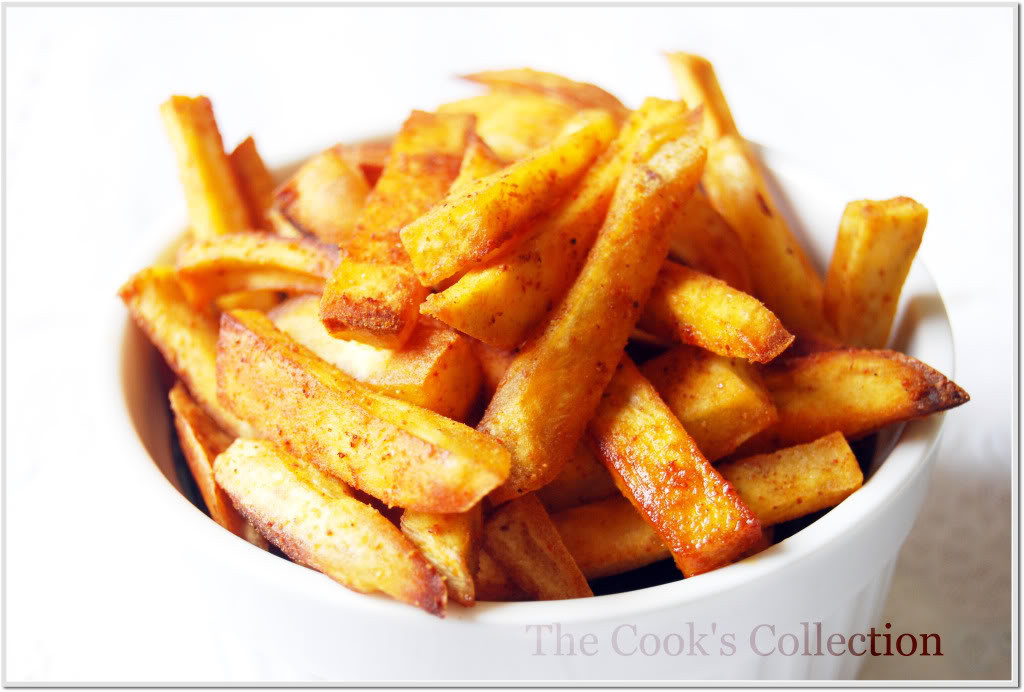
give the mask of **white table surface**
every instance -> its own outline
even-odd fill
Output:
[[[171,92],[211,95],[227,143],[253,133],[268,162],[360,133],[393,130],[412,106],[426,108],[474,91],[449,75],[484,68],[529,65],[600,83],[633,106],[647,95],[675,95],[660,50],[685,49],[713,59],[743,134],[808,162],[846,186],[850,199],[908,194],[930,207],[930,224],[920,254],[936,277],[952,320],[958,353],[956,379],[973,395],[970,404],[950,414],[930,495],[898,564],[885,618],[912,632],[941,632],[944,658],[875,658],[865,665],[864,678],[1004,678],[1010,675],[1011,523],[1011,410],[1013,367],[1013,313],[1015,9],[1009,8],[461,8],[293,9],[7,8],[6,350],[6,676],[8,681],[216,680],[224,676],[222,662],[195,624],[194,602],[177,586],[188,565],[163,557],[132,490],[109,476],[112,440],[108,369],[110,342],[106,317],[116,308],[114,292],[160,240],[155,222],[184,208],[172,155],[156,108]]]

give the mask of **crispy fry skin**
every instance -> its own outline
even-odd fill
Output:
[[[225,151],[209,99],[202,96],[196,98],[173,96],[160,106],[166,130],[177,155],[180,174],[185,193],[193,235],[197,238],[209,238],[221,234],[243,231],[253,227],[254,223],[249,214],[242,191]]]
[[[352,166],[360,169],[371,188],[376,185],[390,156],[390,152],[393,141],[393,137],[383,137],[356,142],[339,144],[335,147],[344,159]]]
[[[310,238],[297,239],[285,238],[274,234],[249,232],[223,235],[208,239],[198,239],[187,242],[179,250],[177,260],[178,279],[192,304],[205,309],[218,296],[239,291],[270,290],[294,293],[319,293],[338,260],[337,248]]]
[[[887,344],[902,288],[922,238],[928,217],[927,209],[910,198],[900,197],[883,201],[856,201],[848,204],[841,221],[837,240],[825,282],[824,311],[842,341],[851,345],[872,348],[884,348]]]
[[[275,183],[256,147],[254,140],[251,136],[241,142],[229,155],[229,162],[234,173],[254,227],[267,231],[273,231],[272,226],[267,217],[273,198]]]
[[[691,346],[681,346],[643,364],[640,369],[694,440],[701,451],[710,462],[728,455],[748,439],[776,422],[778,414],[756,368],[744,360],[726,358]]]
[[[290,179],[273,193],[273,206],[289,224],[304,234],[313,236],[327,243],[339,245],[344,249],[349,244],[370,189],[363,172],[348,162],[335,147],[320,153],[306,161]]]
[[[571,508],[552,514],[551,519],[568,550],[587,579],[591,579],[618,574],[642,567],[670,557],[671,553],[657,533],[625,498],[619,495],[599,501]]]
[[[681,98],[692,105],[704,104],[704,133],[710,143],[724,136],[738,134],[731,112],[710,62],[700,56],[679,52],[665,54],[671,68]]]
[[[554,512],[599,500],[618,493],[612,478],[601,462],[597,460],[584,443],[579,443],[558,475],[548,484],[536,491],[536,495],[550,512]]]
[[[570,190],[615,135],[616,128],[610,116],[605,111],[584,111],[573,117],[554,141],[504,169],[464,187],[400,230],[401,240],[411,259],[420,282],[425,285],[433,285],[487,258],[530,228],[527,222],[554,205]]]
[[[484,342],[506,349],[518,347],[537,323],[549,316],[579,273],[604,220],[618,181],[639,147],[643,146],[652,130],[686,117],[686,107],[682,103],[650,98],[626,121],[617,137],[588,170],[578,185],[559,205],[537,221],[527,237],[492,261],[471,269],[452,286],[427,298],[420,310]]]
[[[455,420],[462,420],[477,397],[482,379],[481,371],[468,337],[432,321],[422,320],[402,350],[393,351],[330,336],[319,319],[319,296],[298,296],[283,304],[269,315],[276,327],[329,363],[379,392],[431,410]]]
[[[188,302],[172,267],[154,266],[141,271],[122,286],[119,295],[136,323],[160,352],[169,366],[182,381],[205,412],[210,415],[221,429],[233,436],[252,436],[252,428],[220,404],[217,395],[216,358],[218,327],[212,316],[199,312]]]
[[[652,137],[648,150],[624,172],[602,229],[579,276],[549,322],[517,354],[477,428],[500,439],[512,453],[512,469],[506,483],[489,497],[498,504],[544,486],[558,474],[583,432],[613,372],[667,253],[667,227],[662,223],[668,211],[686,201],[701,172],[705,153],[691,123],[684,120],[667,125],[660,140]]]
[[[481,505],[477,504],[467,512],[456,514],[441,514],[407,511],[401,517],[401,531],[423,554],[444,578],[450,598],[465,606],[473,606],[476,602],[474,577],[478,569],[479,548],[482,541],[483,517]]]
[[[753,291],[750,271],[742,245],[737,234],[711,206],[702,186],[698,186],[687,204],[674,214],[669,222],[671,229],[669,255],[692,268],[722,280],[737,290],[749,293]]]
[[[606,110],[620,122],[628,116],[628,110],[614,95],[592,84],[575,81],[554,73],[543,72],[527,68],[512,69],[481,72],[463,76],[466,80],[485,85],[493,89],[519,91],[528,91],[557,98],[580,109],[598,108]]]
[[[343,483],[271,442],[239,439],[217,458],[214,467],[216,480],[231,498],[238,510],[291,559],[320,571],[350,589],[365,593],[380,592],[443,617],[447,598],[443,578],[401,532],[375,509],[353,498]]]
[[[502,602],[531,600],[530,596],[509,579],[503,568],[495,561],[485,549],[481,549],[479,553],[479,564],[475,579],[476,601],[495,601]]]
[[[207,415],[190,396],[180,379],[169,392],[169,400],[182,451],[211,518],[225,529],[262,549],[268,549],[267,541],[235,509],[229,498],[215,482],[213,466],[215,458],[231,445],[233,438],[219,428],[214,420]]]
[[[662,268],[638,324],[640,328],[664,339],[699,346],[726,357],[740,357],[757,362],[769,362],[785,350],[794,339],[774,314],[756,299],[731,287],[725,282],[674,262],[666,261]]]
[[[268,312],[283,301],[285,294],[280,291],[269,289],[260,289],[258,290],[246,290],[223,294],[215,299],[214,304],[217,314],[234,309],[251,309]]]
[[[732,485],[765,527],[797,518],[838,504],[862,485],[863,475],[856,458],[841,432],[834,432],[813,442],[721,464],[717,469]]]
[[[393,143],[388,164],[367,200],[344,259],[339,265],[325,290],[321,303],[321,318],[330,333],[337,338],[356,340],[383,348],[401,348],[411,335],[419,317],[419,306],[429,291],[417,280],[399,235],[400,229],[443,199],[457,175],[473,124],[472,116],[452,114],[444,115],[413,111]]]
[[[476,116],[476,131],[501,158],[508,161],[516,161],[553,140],[578,110],[559,99],[524,91],[493,90],[474,97],[442,105],[438,109],[438,113],[464,113]]]
[[[588,425],[589,440],[595,453],[607,467],[619,488],[654,528],[671,551],[678,567],[687,577],[709,571],[728,563],[755,544],[760,538],[760,524],[735,491],[705,459],[690,436],[629,358],[625,356],[605,392],[595,415]]]
[[[261,437],[282,444],[286,450],[312,462],[386,504],[421,511],[451,513],[467,511],[508,475],[509,453],[495,439],[433,412],[378,393],[333,367],[277,329],[267,317],[258,312],[240,310],[222,314],[217,353],[217,378],[219,399],[237,415],[251,423]]]
[[[508,503],[493,514],[485,524],[484,533],[487,550],[511,580],[534,600],[555,600],[588,597],[593,594],[584,576],[570,554],[542,504],[534,495],[529,494]]]

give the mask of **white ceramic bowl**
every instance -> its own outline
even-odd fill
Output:
[[[862,488],[815,523],[752,558],[705,575],[635,591],[572,601],[480,604],[469,610],[452,604],[444,620],[384,598],[353,593],[320,574],[257,549],[218,527],[179,492],[170,452],[170,425],[157,353],[122,312],[113,350],[122,379],[124,434],[139,439],[138,453],[124,460],[126,477],[148,500],[155,516],[188,545],[176,558],[193,565],[207,602],[194,605],[218,635],[226,680],[424,681],[845,679],[855,676],[864,658],[850,654],[830,655],[825,645],[830,634],[866,633],[879,622],[896,557],[921,507],[942,425],[943,414],[910,423],[881,437],[871,472]],[[816,171],[763,148],[761,156],[783,190],[782,207],[821,269],[828,261],[842,209],[850,197]],[[891,346],[925,361],[951,378],[954,367],[952,335],[944,306],[929,273],[919,260],[913,266],[902,296]],[[166,226],[169,242],[184,224],[179,220]],[[816,655],[817,622],[822,624],[822,655]],[[805,621],[812,638],[808,650],[803,643]],[[796,634],[799,651],[787,656],[794,640],[785,634]]]

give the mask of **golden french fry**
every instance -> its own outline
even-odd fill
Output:
[[[202,96],[196,98],[173,96],[159,107],[166,129],[177,156],[181,180],[184,188],[192,232],[195,238],[210,238],[220,234],[238,232],[252,228],[254,223],[249,214],[242,191],[225,151],[209,99]]]
[[[680,95],[689,105],[704,105],[704,133],[710,143],[724,136],[738,134],[731,112],[710,62],[702,57],[681,52],[665,54],[671,69]]]
[[[479,179],[500,171],[506,164],[477,132],[471,132],[468,138],[464,156],[460,166],[459,173],[449,189],[449,193],[458,193]]]
[[[594,457],[585,444],[579,443],[558,475],[549,483],[535,493],[549,512],[556,512],[602,499],[618,493],[612,478],[603,464]]]
[[[509,454],[496,440],[439,414],[375,392],[329,364],[279,330],[263,313],[240,310],[222,314],[217,353],[218,396],[223,404],[254,427],[261,437],[281,444],[292,453],[309,460],[353,486],[391,506],[428,512],[451,513],[467,511],[508,476]]]
[[[753,290],[749,266],[741,243],[737,234],[711,205],[702,187],[698,186],[687,204],[673,214],[669,222],[671,229],[669,255],[694,269],[722,280],[737,290],[750,294]]]
[[[751,557],[771,547],[775,541],[775,533],[774,526],[766,526],[762,525],[762,530],[761,539],[750,548],[738,557],[737,561]]]
[[[500,171],[474,182],[448,197],[428,212],[405,226],[400,232],[402,244],[408,252],[420,282],[425,285],[433,285],[486,259],[529,228],[526,222],[552,206],[578,181],[588,167],[614,137],[616,128],[611,117],[605,111],[583,111],[571,119],[559,136],[549,144]]]
[[[589,440],[595,453],[610,471],[619,489],[654,528],[671,551],[678,567],[687,577],[706,572],[728,563],[759,541],[761,532],[758,520],[737,494],[702,455],[696,444],[657,393],[628,357],[624,356],[604,394],[596,413],[588,425]]]
[[[477,504],[473,509],[459,514],[440,514],[410,511],[405,511],[400,519],[401,531],[423,554],[444,578],[450,598],[465,606],[473,606],[476,600],[474,576],[477,572],[480,545],[482,541],[483,519],[481,505]]]
[[[863,474],[842,432],[834,432],[813,442],[721,464],[717,469],[733,486],[764,526],[768,526],[800,517],[836,505],[863,485]]]
[[[554,73],[543,72],[527,68],[512,69],[481,72],[463,76],[466,80],[482,84],[494,89],[532,92],[557,98],[581,109],[597,108],[606,110],[620,122],[628,115],[628,111],[618,99],[608,92],[592,84],[575,81]]]
[[[843,215],[824,288],[824,311],[842,341],[851,345],[872,348],[884,348],[887,344],[902,288],[922,238],[928,217],[927,209],[910,198],[900,197],[883,201],[864,200],[848,203]]]
[[[275,210],[294,228],[306,235],[311,235],[324,242],[339,245],[343,250],[351,243],[356,224],[370,190],[369,185],[361,170],[349,163],[335,147],[320,153],[306,161],[289,180],[273,193],[273,203]]]
[[[256,147],[254,139],[250,136],[237,145],[228,158],[237,181],[254,227],[271,232],[273,228],[266,214],[272,205],[275,183]]]
[[[538,499],[531,494],[509,502],[490,517],[485,524],[484,532],[487,551],[515,584],[535,600],[553,600],[588,597],[593,594],[584,576],[568,551],[546,511]]]
[[[239,439],[215,459],[214,469],[216,481],[230,497],[238,510],[291,559],[320,571],[350,589],[365,593],[380,592],[443,617],[447,598],[444,581],[432,566],[402,533],[376,510],[354,498],[343,483],[306,461],[290,454],[276,444],[267,441]]]
[[[748,439],[775,423],[778,417],[774,404],[755,367],[743,360],[726,358],[698,348],[681,346],[645,363],[640,369],[692,437],[703,454],[711,462],[731,453]]]
[[[531,600],[529,596],[510,579],[503,569],[485,549],[481,549],[479,553],[479,564],[475,579],[476,601],[495,601],[502,602]]]
[[[244,290],[220,295],[214,301],[217,314],[234,309],[250,309],[268,312],[282,302],[285,296],[283,292],[271,289],[261,289],[257,290]]]
[[[472,347],[482,369],[484,390],[488,401],[492,398],[500,382],[515,356],[515,352],[494,347],[477,340],[472,340]]]
[[[390,156],[393,137],[383,137],[351,143],[338,144],[335,148],[350,165],[360,169],[371,188],[376,185]]]

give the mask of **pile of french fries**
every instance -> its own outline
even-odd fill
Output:
[[[772,545],[773,527],[834,506],[862,486],[863,472],[848,443],[885,427],[963,404],[969,395],[943,375],[911,357],[885,349],[901,290],[926,225],[926,208],[907,198],[849,203],[826,278],[820,277],[777,208],[753,152],[738,131],[709,62],[680,52],[668,57],[682,100],[649,99],[632,111],[599,87],[528,69],[478,73],[467,78],[487,89],[478,96],[411,114],[393,138],[335,146],[309,159],[286,181],[272,179],[250,137],[227,154],[208,99],[173,96],[161,109],[179,164],[191,223],[173,266],[149,266],[125,283],[119,296],[179,379],[168,395],[181,447],[212,520],[264,550],[270,546],[358,592],[379,592],[442,616],[449,599],[470,607],[478,600],[564,599],[593,595],[589,581],[672,558],[685,578],[727,565]]]

